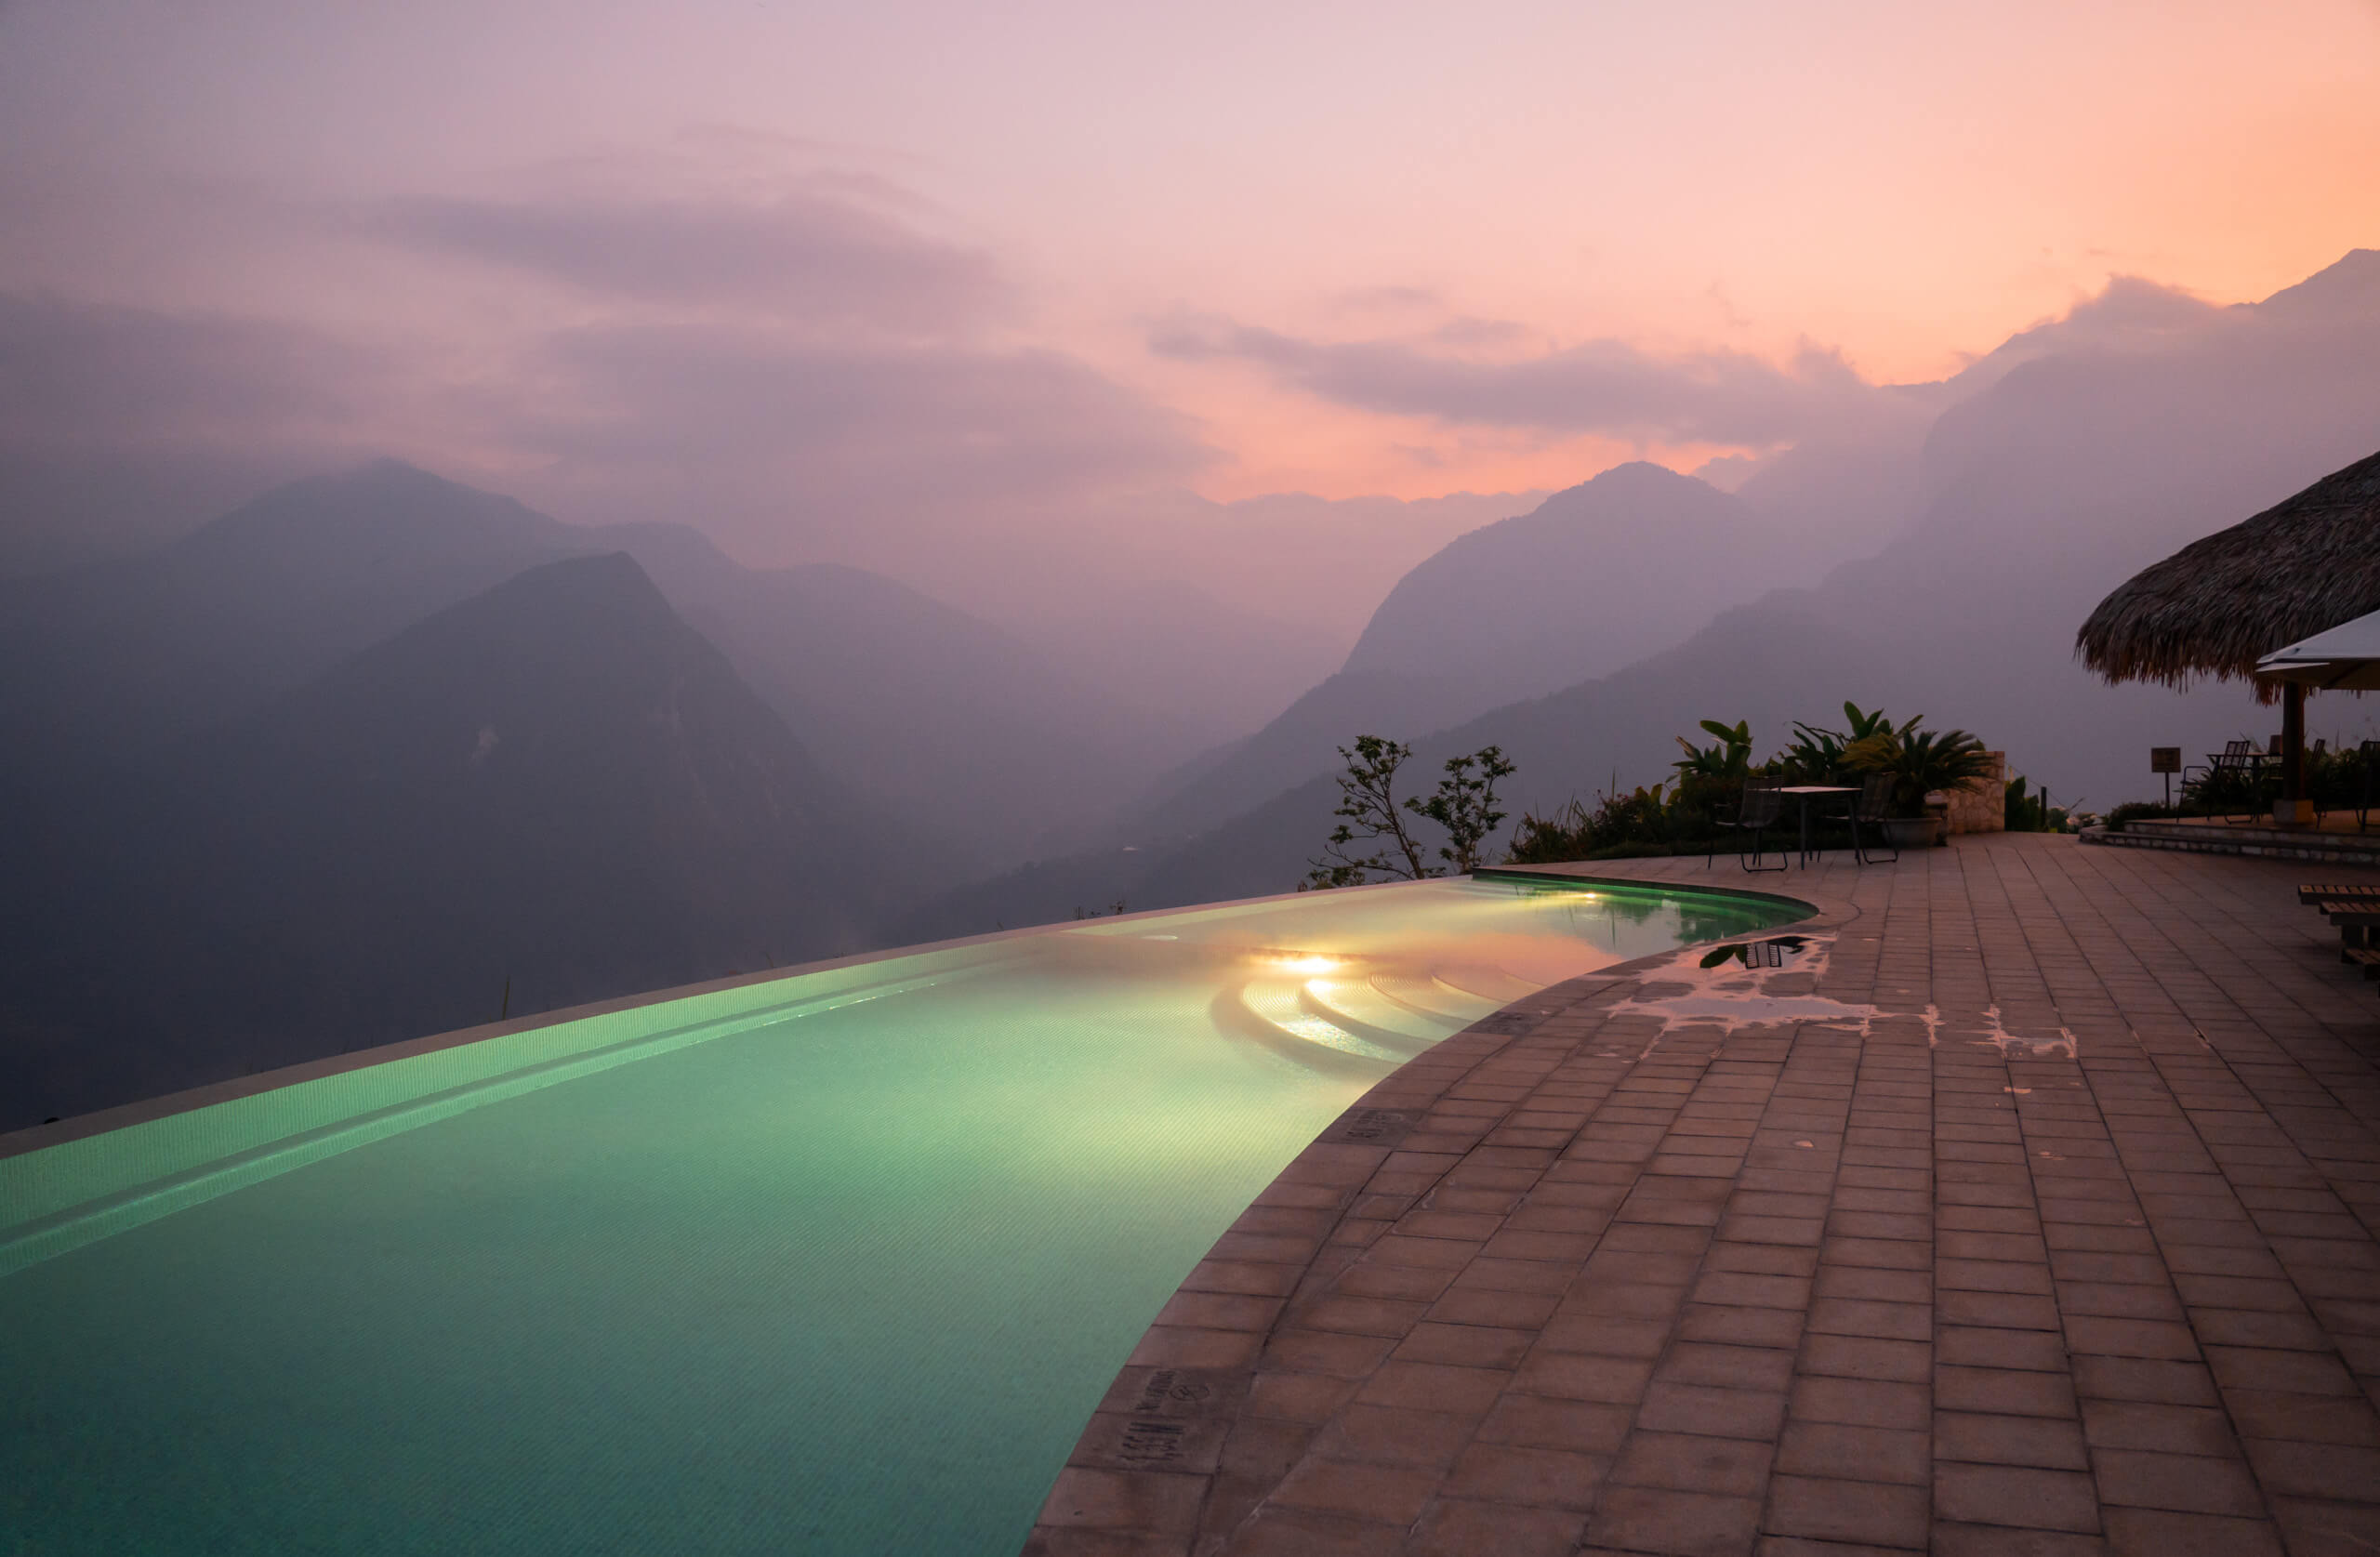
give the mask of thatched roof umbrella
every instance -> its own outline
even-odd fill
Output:
[[[2271,651],[2380,609],[2380,453],[2323,478],[2295,495],[2232,527],[2201,539],[2135,575],[2103,600],[2077,634],[2077,651],[2087,666],[2111,681],[2141,680],[2185,687],[2196,676],[2251,679],[2260,702],[2284,701],[2282,820],[2303,820],[2303,685],[2255,680],[2255,661]]]

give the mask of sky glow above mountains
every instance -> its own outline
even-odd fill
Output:
[[[306,468],[390,452],[519,492],[572,518],[684,517],[753,561],[873,558],[861,532],[1052,526],[1131,495],[1183,487],[1221,500],[1281,490],[1414,496],[1563,486],[1639,454],[1686,469],[1878,414],[1876,385],[1934,378],[2128,274],[2222,304],[2264,297],[2380,235],[2380,3],[1585,7],[1574,5],[1122,7],[425,0],[403,7],[319,7],[294,0],[12,0],[0,18],[0,451],[23,460],[178,459],[234,468],[214,508]]]

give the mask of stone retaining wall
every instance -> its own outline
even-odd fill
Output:
[[[2005,752],[1995,751],[1986,753],[1990,764],[1989,774],[1937,793],[1947,796],[1947,831],[1951,835],[2004,831],[2005,825],[2005,788],[2007,767]]]

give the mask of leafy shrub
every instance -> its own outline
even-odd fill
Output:
[[[2055,808],[2049,804],[2046,790],[2038,795],[2029,793],[2029,780],[2021,774],[2005,781],[2003,824],[2006,830],[2017,832],[2055,832],[2066,830],[2072,808]]]
[[[1665,785],[1640,787],[1626,795],[1605,793],[1593,809],[1575,798],[1550,818],[1526,813],[1518,825],[1506,861],[1513,864],[1549,864],[1591,857],[1619,847],[1673,843],[1673,798],[1665,798]]]
[[[1789,784],[1837,783],[1864,771],[1894,773],[1902,808],[1908,814],[1921,814],[1924,794],[1990,771],[1982,742],[1963,731],[1924,732],[1917,718],[1894,725],[1882,710],[1863,710],[1849,701],[1843,706],[1848,729],[1837,731],[1796,723],[1793,742],[1764,764],[1752,762],[1753,743],[1748,721],[1699,720],[1699,729],[1715,739],[1706,746],[1679,736],[1685,756],[1672,764],[1676,777],[1670,783],[1598,794],[1593,805],[1575,798],[1550,815],[1527,814],[1519,822],[1506,860],[1514,864],[1540,864],[1633,854],[1702,851],[1737,804],[1747,777],[1774,777]],[[2051,811],[2040,825],[2062,825],[2066,814]]]

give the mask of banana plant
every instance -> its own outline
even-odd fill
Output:
[[[1847,725],[1846,739],[1854,743],[1880,734],[1898,733],[1883,709],[1864,713],[1854,702],[1847,701],[1843,705]],[[1899,731],[1914,729],[1922,719],[1920,716],[1906,722]]]
[[[1729,778],[1741,776],[1749,772],[1752,740],[1748,720],[1740,720],[1731,726],[1707,718],[1699,721],[1700,729],[1719,739],[1710,747],[1698,747],[1684,736],[1675,738],[1686,755],[1673,765],[1682,775]]]

